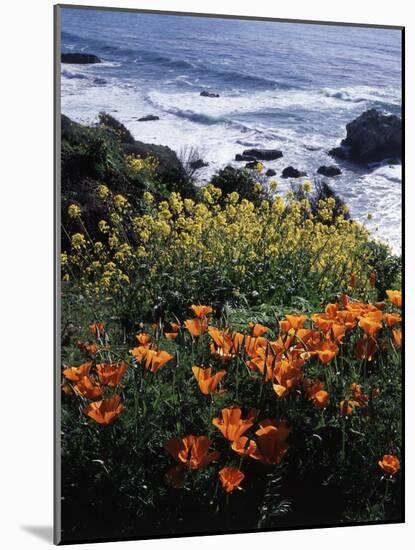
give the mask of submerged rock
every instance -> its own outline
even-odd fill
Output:
[[[318,173],[327,177],[331,177],[339,175],[342,173],[339,167],[332,165],[326,166],[324,165],[319,167],[317,171]]]
[[[101,61],[96,55],[85,53],[76,52],[72,53],[61,53],[61,63],[80,64],[92,64],[101,63]]]
[[[276,175],[276,171],[273,169],[268,169],[265,174],[267,177],[271,177]]]
[[[160,118],[158,116],[150,114],[140,118],[138,118],[138,121],[153,121],[160,120]]]
[[[200,96],[205,97],[215,98],[219,98],[220,96],[219,94],[212,92],[210,92],[205,90],[200,93]]]
[[[300,171],[292,166],[287,166],[282,172],[282,177],[285,178],[296,178],[303,177],[307,175],[305,172]]]
[[[401,160],[402,156],[402,122],[401,118],[395,115],[386,115],[373,108],[364,112],[354,120],[346,125],[346,137],[341,143],[341,147],[332,148],[329,152],[330,155],[340,158],[364,163],[378,161],[393,158]]]
[[[261,149],[254,148],[243,151],[243,155],[253,156],[257,160],[274,160],[279,158],[283,156],[283,154],[280,150],[274,149]]]

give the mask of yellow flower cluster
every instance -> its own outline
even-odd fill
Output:
[[[141,173],[151,176],[155,174],[158,167],[158,161],[154,157],[150,156],[146,158],[140,158],[133,155],[128,155],[126,158],[126,162],[130,169],[136,174]]]
[[[156,205],[150,192],[145,195],[146,210],[144,214],[123,216],[127,200],[119,194],[107,203],[110,209],[109,222],[102,220],[98,225],[105,237],[104,242],[86,243],[85,237],[79,233],[72,236],[72,252],[65,265],[73,263],[87,275],[88,284],[93,286],[97,294],[103,289],[115,291],[114,283],[126,285],[136,278],[137,268],[145,260],[149,267],[141,280],[144,287],[155,288],[161,275],[168,273],[173,277],[178,288],[188,280],[189,274],[208,269],[224,273],[235,289],[244,288],[244,279],[255,277],[257,281],[274,273],[281,273],[281,266],[285,266],[298,277],[313,277],[317,281],[316,292],[334,288],[339,289],[352,275],[366,279],[365,258],[367,254],[368,233],[364,227],[339,215],[331,226],[320,220],[331,220],[335,204],[332,198],[320,201],[318,218],[312,214],[308,200],[297,201],[291,195],[285,200],[279,195],[272,202],[264,201],[257,207],[234,192],[223,198],[220,190],[209,184],[202,189],[202,202],[197,203],[190,199],[184,199],[177,193],[171,193],[168,199]],[[126,241],[126,235],[133,235],[132,245]],[[99,262],[106,267],[98,270],[95,262]],[[115,269],[108,269],[108,263],[114,263]],[[86,247],[89,254],[83,253]]]

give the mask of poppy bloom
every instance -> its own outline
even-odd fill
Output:
[[[341,417],[348,416],[352,413],[355,408],[359,406],[358,402],[354,400],[342,400],[340,403],[340,413]]]
[[[212,355],[221,360],[226,361],[232,359],[235,355],[240,346],[240,340],[239,335],[235,335],[235,337],[227,331],[222,331],[217,328],[213,327],[209,327],[208,331],[213,341],[210,347]]]
[[[175,460],[184,465],[190,469],[195,470],[199,469],[207,465],[211,462],[219,459],[221,453],[214,451],[209,453],[210,441],[206,436],[199,436],[189,435],[182,438],[174,438],[168,441],[164,446],[165,448]]]
[[[330,316],[326,316],[328,315],[324,313],[319,313],[317,314],[313,314],[311,317],[313,322],[316,326],[320,328],[321,331],[325,333],[329,331],[335,321],[335,319]]]
[[[223,370],[218,371],[214,376],[211,376],[211,368],[204,369],[193,365],[192,370],[194,375],[198,383],[201,392],[205,395],[216,392],[218,384],[225,375],[227,371]]]
[[[120,402],[121,398],[120,395],[114,395],[109,398],[101,401],[96,401],[91,403],[86,407],[85,407],[83,412],[88,416],[98,423],[104,426],[111,424],[120,414],[125,408]]]
[[[146,369],[150,370],[152,373],[156,372],[169,361],[174,357],[167,352],[162,350],[158,351],[152,350],[153,349],[148,349],[145,355],[145,363]]]
[[[401,316],[397,313],[385,313],[383,317],[385,322],[388,327],[392,327],[401,322]]]
[[[140,346],[148,346],[151,340],[151,335],[147,333],[143,332],[136,335],[136,338]]]
[[[394,344],[396,348],[400,348],[402,343],[402,334],[401,330],[395,329],[392,332],[392,333]]]
[[[389,299],[389,300],[395,307],[400,308],[402,307],[402,293],[401,291],[393,290],[387,290],[386,293]]]
[[[253,459],[259,456],[259,460],[265,464],[270,465],[276,465],[280,464],[282,459],[289,447],[286,441],[291,431],[287,426],[285,422],[274,422],[268,419],[259,422],[260,429],[255,432],[257,437],[257,446],[259,451],[258,455],[252,455]]]
[[[396,456],[392,455],[384,455],[382,460],[378,461],[378,464],[380,467],[387,475],[392,476],[396,474],[400,469],[400,462],[398,458]]]
[[[91,331],[95,336],[99,336],[100,333],[104,332],[105,328],[104,324],[103,323],[99,323],[95,322],[89,325],[90,332]]]
[[[298,366],[303,364],[302,359],[299,364],[298,362],[287,359],[282,360],[277,362],[274,372],[274,376],[277,384],[273,384],[273,389],[279,397],[284,397],[292,388],[296,387],[302,378],[302,374]]]
[[[212,307],[208,306],[198,305],[192,305],[191,308],[192,310],[195,314],[197,318],[201,319],[205,318],[208,314],[212,313],[213,311]]]
[[[78,348],[82,351],[92,354],[96,353],[98,349],[95,343],[79,341],[76,344]]]
[[[314,403],[317,407],[322,409],[326,407],[329,400],[329,393],[324,390],[325,384],[318,379],[314,381],[308,380],[305,385],[307,395],[308,399]]]
[[[369,338],[365,335],[364,337],[357,340],[356,345],[356,350],[355,348],[357,358],[362,360],[363,359],[367,359],[368,361],[372,361],[373,357],[377,350],[377,345],[375,339]]]
[[[368,395],[364,393],[361,385],[356,383],[352,383],[350,387],[350,390],[352,394],[354,400],[358,402],[360,406],[361,405],[366,405],[369,399]]]
[[[96,367],[99,379],[102,385],[106,385],[112,388],[117,387],[120,383],[122,378],[126,371],[128,367],[127,363],[123,362],[119,363],[105,363],[97,364]]]
[[[94,401],[102,397],[104,391],[102,387],[92,382],[89,376],[84,376],[74,387],[75,392],[84,397],[90,400]]]
[[[337,344],[332,342],[328,340],[325,340],[316,351],[317,354],[320,360],[323,364],[327,364],[336,356],[339,351]]]
[[[186,320],[184,324],[187,329],[193,337],[198,337],[205,333],[207,330],[208,325],[207,320],[206,318],[201,318],[195,317],[197,318],[193,319]]]
[[[280,322],[280,328],[285,332],[289,332],[291,329],[295,331],[302,328],[305,322],[309,318],[305,315],[299,314],[293,314],[289,315],[286,315],[286,319]]]
[[[219,478],[221,482],[222,486],[226,493],[230,494],[231,493],[238,489],[241,490],[240,484],[246,476],[239,469],[230,467],[223,467],[219,472]]]
[[[257,323],[250,323],[249,325],[250,327],[252,336],[256,338],[256,337],[260,337],[262,336],[269,331],[269,328],[261,324]]]
[[[89,372],[92,366],[92,362],[82,363],[79,367],[71,367],[67,368],[63,371],[63,375],[69,380],[76,382],[80,381],[84,377],[89,375]]]
[[[366,334],[372,338],[376,338],[380,329],[382,328],[382,324],[379,322],[370,317],[362,317],[359,322],[359,326],[365,333]]]
[[[247,419],[242,419],[242,413],[241,408],[235,407],[221,409],[222,418],[214,418],[211,423],[218,428],[226,439],[230,441],[238,440],[255,422],[256,411],[254,409],[250,410],[246,418]]]
[[[149,346],[145,345],[141,345],[128,351],[131,353],[135,359],[137,363],[141,363],[146,355],[149,348]]]
[[[169,340],[175,340],[179,334],[180,326],[178,323],[172,322],[168,324],[167,328],[165,328],[164,336]]]
[[[258,450],[257,445],[255,441],[245,436],[243,436],[238,439],[232,442],[231,447],[235,452],[242,456],[248,456],[252,458],[259,460],[261,457]]]

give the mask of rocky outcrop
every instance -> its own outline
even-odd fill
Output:
[[[151,115],[147,115],[137,119],[139,120],[137,121],[156,121],[161,119],[158,116],[150,114]]]
[[[210,92],[205,90],[200,93],[200,96],[204,97],[215,98],[219,98],[220,96],[219,94],[212,92]]]
[[[253,157],[257,160],[265,160],[263,161],[275,160],[282,157],[283,153],[277,149],[263,149],[254,148],[243,151],[243,155],[245,155]]]
[[[72,53],[61,53],[61,63],[76,64],[92,64],[101,63],[101,61],[96,55],[85,53],[76,52]]]
[[[240,161],[251,162],[256,160],[254,156],[247,155],[243,154],[236,154],[235,157],[235,161]]]
[[[371,109],[364,112],[354,120],[346,125],[346,138],[341,142],[341,146],[328,151],[330,155],[339,158],[363,163],[393,159],[400,161],[402,158],[402,122],[400,117],[393,115],[386,115],[374,109]]]
[[[334,165],[331,165],[327,166],[323,165],[318,168],[317,172],[322,175],[328,177],[333,177],[341,174],[342,173],[339,167]]]
[[[296,178],[303,177],[307,175],[305,172],[300,171],[292,166],[287,166],[282,172],[282,177],[285,178]]]

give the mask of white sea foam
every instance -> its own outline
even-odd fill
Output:
[[[278,116],[278,112],[293,113],[298,109],[317,112],[323,117],[334,117],[340,112],[347,123],[370,102],[386,99],[387,92],[361,87],[353,87],[343,90],[276,90],[252,93],[221,94],[220,98],[207,98],[199,96],[199,91],[178,93],[140,90],[126,82],[122,84],[94,66],[64,65],[62,72],[62,112],[75,120],[84,123],[94,122],[99,111],[110,112],[129,128],[136,138],[145,142],[167,145],[179,153],[187,147],[197,146],[209,166],[199,172],[200,184],[207,182],[215,172],[230,162],[236,166],[244,164],[234,162],[235,155],[250,146],[281,148],[284,156],[278,160],[266,163],[266,167],[275,169],[282,193],[290,188],[290,182],[280,178],[283,168],[290,165],[306,171],[311,179],[315,176],[319,165],[335,163],[326,153],[344,137],[344,121],[330,138],[311,127],[305,133],[294,117],[290,126],[290,118],[286,115],[283,121]],[[342,166],[342,175],[330,180],[331,185],[348,204],[353,218],[366,224],[377,237],[390,243],[397,253],[401,248],[401,166],[373,165],[370,172],[351,166]],[[264,124],[254,114],[265,112],[276,113],[274,124]],[[152,122],[140,122],[136,119],[149,114],[159,115],[160,120]],[[105,85],[93,84],[97,76],[106,79]]]

